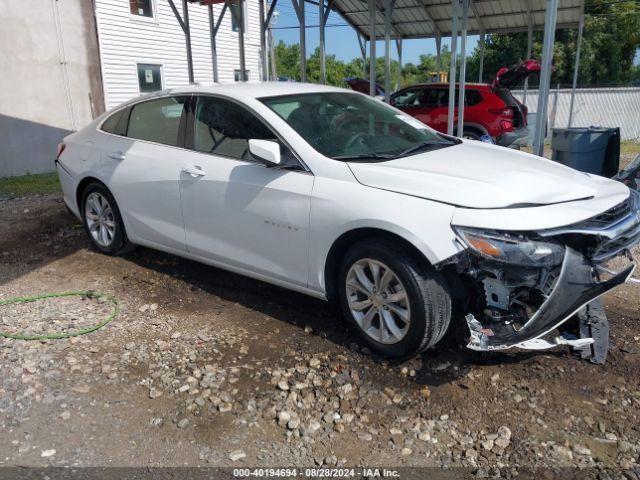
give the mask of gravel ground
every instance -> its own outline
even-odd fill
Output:
[[[436,348],[402,365],[385,362],[356,345],[332,310],[323,302],[199,264],[142,248],[117,259],[93,252],[78,222],[67,213],[59,195],[46,195],[0,201],[0,299],[71,290],[95,290],[119,299],[122,311],[111,324],[92,334],[64,340],[26,341],[0,339],[0,422],[4,438],[0,444],[0,466],[309,466],[466,467],[465,472],[474,477],[514,477],[527,468],[587,467],[625,469],[625,478],[639,478],[640,428],[637,409],[640,404],[640,289],[626,285],[604,299],[611,324],[611,349],[607,363],[600,367],[580,360],[566,347],[542,353],[481,354],[465,349],[466,331],[459,323]],[[110,311],[106,303],[74,297],[0,307],[1,329],[46,332],[80,328],[96,323]]]

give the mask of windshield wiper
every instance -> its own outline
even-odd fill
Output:
[[[387,154],[365,153],[366,154],[348,155],[342,155],[331,157],[335,160],[348,161],[359,161],[382,160],[388,160],[396,158],[396,155]]]
[[[456,143],[449,141],[445,142],[441,142],[427,141],[429,142],[424,142],[406,149],[394,156],[394,158],[398,158],[406,156],[417,152],[440,148],[444,148],[444,147],[453,145]]]

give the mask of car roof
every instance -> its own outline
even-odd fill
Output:
[[[204,93],[221,94],[231,96],[240,96],[256,98],[295,94],[330,92],[340,92],[355,93],[351,90],[342,88],[306,83],[292,82],[243,82],[223,84],[201,85],[194,85],[176,88],[164,92],[173,94],[180,93]]]
[[[450,83],[422,83],[420,84],[411,85],[404,88],[413,88],[417,87],[424,88],[448,88]],[[490,89],[490,85],[483,83],[473,83],[465,82],[465,88],[472,89]],[[456,82],[456,88],[460,84]]]

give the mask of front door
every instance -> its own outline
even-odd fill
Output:
[[[286,168],[268,167],[252,158],[247,147],[249,138],[277,140],[276,135],[264,123],[245,107],[232,101],[212,96],[200,96],[195,102],[187,136],[191,149],[185,157],[180,182],[180,193],[185,227],[187,248],[190,253],[237,268],[302,286],[307,286],[310,199],[314,178],[312,174],[304,169],[285,145],[280,143]]]

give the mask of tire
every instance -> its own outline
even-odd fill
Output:
[[[471,130],[463,130],[463,138],[468,139],[476,140],[480,140],[481,135],[476,132],[477,131]]]
[[[82,193],[80,208],[84,227],[91,242],[96,249],[107,255],[119,255],[130,251],[134,246],[128,240],[120,212],[114,197],[103,184],[95,182],[86,186]],[[99,212],[101,206],[103,214]]]
[[[397,243],[384,239],[372,239],[355,244],[346,253],[340,268],[338,278],[339,301],[342,313],[350,326],[370,349],[385,356],[397,359],[408,358],[433,346],[443,337],[449,325],[451,316],[451,299],[443,277],[429,265],[405,251]],[[368,294],[360,287],[364,285],[358,276],[364,274],[369,279],[373,278],[374,270],[378,271],[380,289],[376,292],[378,296]],[[384,268],[389,269],[394,277],[384,290]],[[360,308],[367,305],[372,307],[353,312],[352,307]],[[377,307],[379,313],[371,314],[369,310]],[[385,318],[385,327],[380,322],[381,316]],[[402,321],[402,312],[409,322]],[[390,301],[391,295],[400,301]]]

